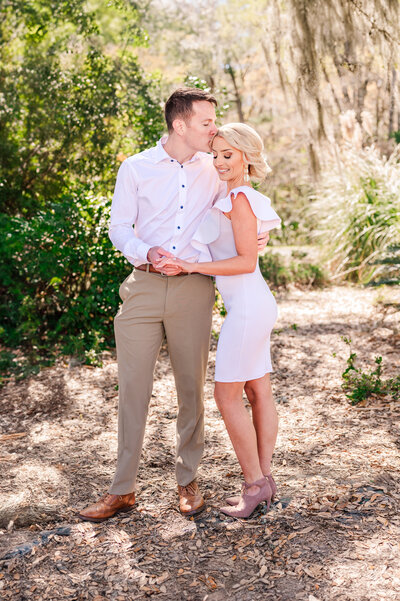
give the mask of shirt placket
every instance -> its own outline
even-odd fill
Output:
[[[169,251],[175,255],[176,255],[180,246],[181,237],[184,230],[184,212],[187,201],[187,182],[186,171],[183,165],[177,163],[179,172],[178,173],[178,202],[174,225],[174,229]]]

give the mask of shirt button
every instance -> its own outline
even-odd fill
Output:
[[[176,248],[175,246],[172,247],[174,251]]]
[[[181,229],[180,226],[177,226],[177,229]]]
[[[180,209],[183,209],[183,206],[180,206]]]
[[[184,186],[186,185],[182,185],[182,188],[186,187]]]
[[[174,162],[173,158],[172,160],[171,158],[170,162]]]
[[[181,165],[181,168],[183,168],[183,165]]]

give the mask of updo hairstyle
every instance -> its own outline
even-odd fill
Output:
[[[221,137],[229,143],[233,147],[242,151],[244,160],[248,163],[250,178],[257,180],[263,180],[271,170],[263,154],[264,147],[262,139],[256,131],[251,127],[242,123],[229,123],[220,127],[214,137]]]

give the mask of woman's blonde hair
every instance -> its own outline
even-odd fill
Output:
[[[252,179],[263,180],[271,170],[263,153],[264,147],[263,141],[257,132],[251,127],[242,123],[230,123],[220,127],[214,137],[221,137],[227,141],[231,146],[243,152],[244,160],[248,162],[249,170],[249,174]]]

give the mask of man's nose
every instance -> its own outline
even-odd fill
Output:
[[[210,136],[214,136],[217,132],[217,128],[215,124],[210,128]]]

